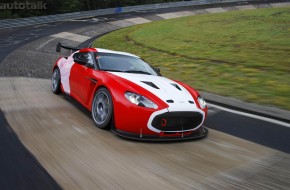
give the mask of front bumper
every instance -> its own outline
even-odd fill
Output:
[[[116,129],[112,129],[112,132],[121,137],[134,140],[145,141],[180,141],[198,139],[203,138],[207,136],[208,134],[208,129],[202,126],[203,127],[199,127],[197,130],[186,132],[166,133],[166,132],[154,135],[135,134],[129,133]]]

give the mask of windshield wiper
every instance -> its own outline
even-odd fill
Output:
[[[143,71],[135,70],[128,70],[123,72],[132,73],[137,73],[142,74],[153,75],[151,73]]]

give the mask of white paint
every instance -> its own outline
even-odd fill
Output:
[[[205,9],[207,12],[212,13],[217,13],[226,12],[226,10],[220,7],[216,7],[218,8],[211,8]]]
[[[158,14],[156,15],[164,19],[169,19],[181,17],[181,16],[178,15],[174,13],[166,13],[162,14]]]
[[[71,56],[67,58],[68,59],[62,58],[60,59],[57,64],[60,70],[61,76],[61,83],[63,87],[64,91],[66,94],[70,94],[70,82],[69,80],[71,69],[74,63],[72,56]]]
[[[165,100],[172,100],[175,102],[173,103],[168,104],[169,108],[168,107],[169,111],[197,111],[196,102],[195,104],[191,104],[187,101],[191,101],[195,102],[192,96],[191,95],[185,88],[174,81],[171,80],[164,77],[142,74],[127,73],[117,72],[110,72],[113,74],[120,77],[130,81],[154,94],[155,95],[165,102],[167,101]],[[154,83],[159,89],[157,89],[146,84],[141,81],[145,81]],[[181,90],[178,89],[171,84],[175,84],[179,86]]]
[[[194,12],[186,11],[181,11],[181,12],[165,13],[161,14],[157,14],[157,16],[158,16],[165,19],[169,19],[183,17],[192,15],[196,15],[195,14]]]
[[[152,21],[139,17],[134,17],[136,18],[125,19],[126,21],[131,22],[135,24],[142,24],[151,22]]]
[[[84,36],[85,35],[80,35],[72,33],[66,32],[62,32],[58,33],[50,36],[57,38],[61,38],[74,41],[81,43],[85,41],[90,39],[92,37]]]
[[[209,108],[208,110],[208,114],[207,112],[208,116],[212,116],[220,112],[222,110],[217,109],[213,109],[215,110]]]
[[[244,116],[260,120],[275,124],[290,128],[290,124],[285,122],[280,121],[273,119],[272,119],[265,117],[252,114],[243,112],[230,109],[226,108],[216,105],[212,104],[208,104],[208,106],[212,107],[228,112]]]
[[[68,21],[73,22],[88,22],[90,20],[85,20],[87,19],[79,20],[73,19]]]
[[[243,5],[239,6],[235,6],[237,9],[242,10],[251,10],[256,9],[256,7],[252,5]]]
[[[116,21],[108,22],[108,23],[113,25],[116,26],[122,27],[126,27],[134,25],[134,23],[124,20],[120,20]]]
[[[135,57],[139,58],[139,57],[133,54],[131,54],[126,52],[116,51],[105,49],[99,48],[95,48],[97,52],[104,53],[109,53],[121,55],[132,56],[130,57]]]
[[[56,38],[51,38],[53,39],[48,40],[42,44],[36,49],[39,50],[50,42],[54,40]]]
[[[275,3],[269,4],[273,7],[283,7],[290,6],[290,2],[286,2],[284,3]]]
[[[97,18],[93,18],[90,20],[94,20],[92,21],[97,22],[101,20]]]
[[[197,14],[196,13],[192,11],[182,11],[178,13],[183,16],[189,16]]]

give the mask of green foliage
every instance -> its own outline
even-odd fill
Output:
[[[11,10],[1,10],[0,13],[0,19],[9,18],[13,18],[12,15]]]
[[[82,11],[93,10],[103,8],[108,8],[128,6],[147,4],[154,3],[158,3],[169,2],[173,0],[115,0],[60,0],[62,1],[56,0],[45,0],[41,1],[37,0],[22,1],[8,0],[0,0],[0,3],[8,3],[12,4],[16,2],[19,3],[34,3],[41,2],[46,5],[46,9],[5,9],[0,9],[0,19],[15,18],[23,17],[38,16],[55,14]]]
[[[58,11],[60,13],[74,12],[81,11],[80,6],[81,8],[81,2],[78,0],[61,0],[63,1],[59,1],[61,2],[60,7]]]
[[[163,75],[183,81],[193,86],[197,89],[222,95],[234,97],[247,101],[276,106],[290,110],[290,36],[290,8],[276,8],[274,9],[263,9],[248,11],[237,11],[217,14],[205,15],[199,15],[144,24],[122,29],[102,37],[95,42],[95,46],[105,48],[130,52],[138,55],[154,65],[160,67]]]

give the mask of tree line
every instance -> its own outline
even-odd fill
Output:
[[[0,0],[0,19],[13,18],[18,18],[34,16],[50,15],[57,14],[73,12],[93,10],[107,8],[121,7],[128,6],[147,4],[161,3],[168,2],[179,1],[177,0],[118,0],[41,0]]]

